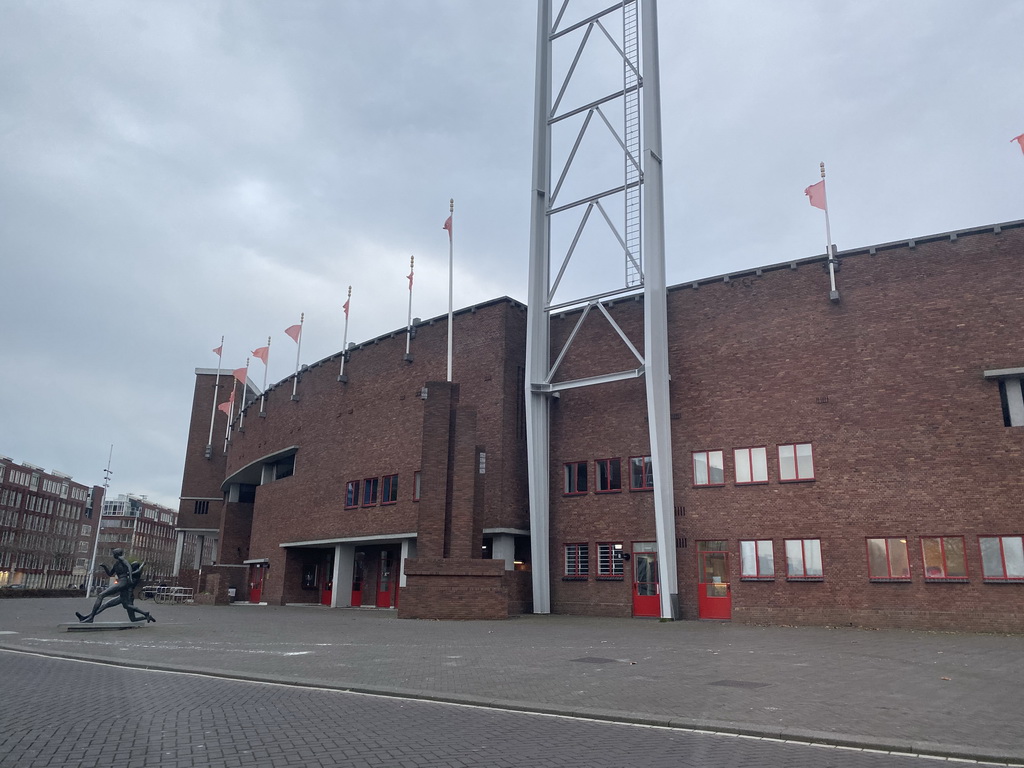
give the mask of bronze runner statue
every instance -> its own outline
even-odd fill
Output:
[[[81,623],[91,623],[96,615],[106,609],[121,604],[127,612],[131,622],[140,621],[144,619],[148,622],[156,622],[151,614],[134,606],[134,592],[140,580],[143,564],[136,562],[130,563],[124,558],[124,549],[116,548],[111,551],[115,561],[110,569],[104,564],[100,564],[107,576],[115,580],[98,595],[90,613],[85,616],[76,611],[76,615]],[[104,602],[107,597],[111,598]]]

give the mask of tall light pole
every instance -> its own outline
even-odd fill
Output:
[[[103,513],[103,504],[106,500],[108,490],[112,473],[111,467],[113,444],[111,444],[108,456],[108,463],[104,473],[104,492],[96,522],[96,531],[92,556],[89,569],[86,576],[87,580],[87,586],[86,597],[92,596],[93,573],[95,569],[98,550],[99,539]]]

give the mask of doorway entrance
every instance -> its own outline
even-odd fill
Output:
[[[376,601],[376,608],[389,608],[393,605],[397,606],[397,581],[395,577],[394,568],[397,558],[390,550],[381,550],[378,572],[378,583]]]
[[[656,542],[633,542],[633,549],[633,617],[657,617],[661,616],[660,607],[660,591],[657,548]]]
[[[700,619],[712,619],[727,620],[731,619],[731,593],[728,545],[727,541],[699,541],[697,545],[698,569],[698,614]]]
[[[257,603],[261,602],[264,581],[266,570],[266,564],[262,563],[256,563],[249,566],[249,601],[253,603]]]

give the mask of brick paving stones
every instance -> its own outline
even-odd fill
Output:
[[[707,728],[711,730],[1024,763],[1024,719],[1019,716],[1024,699],[1023,636],[755,626],[724,623],[647,621],[558,616],[526,616],[503,622],[401,621],[390,611],[333,610],[313,607],[159,605],[157,623],[133,632],[66,634],[57,629],[82,601],[23,599],[0,600],[0,647],[152,668],[193,670],[216,675],[483,704],[512,709],[578,715],[619,721]]]

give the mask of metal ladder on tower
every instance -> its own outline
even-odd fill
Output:
[[[624,160],[624,241],[628,253],[625,257],[625,286],[638,287],[643,284],[643,272],[641,243],[642,175],[640,164],[641,110],[640,99],[640,88],[642,84],[639,68],[638,0],[626,0],[623,5],[623,43],[624,143],[625,147]]]

